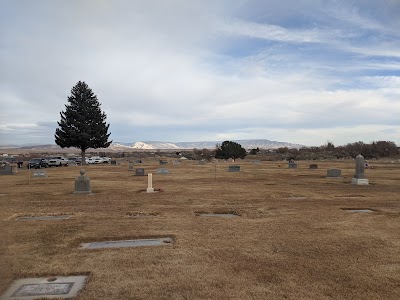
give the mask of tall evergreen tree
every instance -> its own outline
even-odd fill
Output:
[[[112,143],[108,139],[111,133],[108,134],[109,124],[106,124],[106,114],[101,109],[97,97],[85,82],[79,81],[71,90],[71,94],[68,98],[69,103],[65,105],[65,111],[60,111],[61,121],[57,122],[60,127],[56,129],[55,136],[55,140],[56,144],[63,148],[75,147],[81,149],[82,164],[85,164],[85,153],[88,148],[106,148]]]
[[[233,158],[231,159],[243,158],[247,155],[246,150],[239,144],[235,142],[231,141],[224,141],[221,146],[217,145],[216,150],[215,158],[222,159],[226,159]]]

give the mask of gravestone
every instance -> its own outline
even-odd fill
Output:
[[[119,248],[136,247],[149,246],[153,246],[172,245],[173,239],[169,237],[165,237],[163,238],[143,239],[127,240],[111,241],[99,242],[85,243],[81,244],[80,249],[91,249],[112,248]]]
[[[75,183],[75,189],[74,194],[89,194],[91,193],[90,178],[86,176],[85,175],[85,170],[81,169],[80,172],[81,175],[76,178]]]
[[[145,176],[145,173],[144,168],[137,168],[135,171],[135,176]]]
[[[168,169],[164,168],[160,168],[158,169],[157,170],[157,174],[169,174],[169,173]]]
[[[171,162],[173,163],[171,164],[175,165],[179,165],[182,163],[179,161],[175,160]]]
[[[206,164],[206,160],[203,159],[199,161],[198,164],[205,165]]]
[[[84,286],[86,280],[86,276],[56,276],[58,277],[42,278],[27,278],[15,280],[9,288],[1,298],[1,300],[22,299],[31,300],[41,298],[70,298],[75,297]]]
[[[153,193],[154,191],[154,189],[152,185],[152,173],[149,173],[148,176],[148,188],[146,190],[147,193]]]
[[[259,160],[253,160],[252,163],[254,164],[258,164],[256,165],[261,164],[261,161]]]
[[[168,162],[169,161],[163,160],[159,160],[159,164],[162,165],[166,165]]]
[[[233,218],[240,217],[237,214],[229,213],[200,213],[197,215],[204,217],[216,217],[229,218]]]
[[[111,160],[111,165],[117,165],[117,161],[115,160]]]
[[[365,178],[364,172],[365,164],[364,158],[360,153],[356,158],[355,174],[353,178],[352,179],[352,184],[359,185],[368,185],[369,183],[368,179]]]
[[[228,172],[240,172],[240,166],[236,165],[232,165],[228,167]]]
[[[327,172],[327,177],[337,178],[341,177],[341,169],[328,169]]]
[[[18,173],[17,167],[12,165],[6,164],[5,164],[0,167],[0,174],[3,175],[13,175],[17,173]]]
[[[46,171],[45,171],[39,170],[41,171],[34,171],[33,176],[34,177],[47,177],[47,175]]]
[[[318,165],[316,164],[310,164],[309,169],[318,169]]]
[[[48,215],[50,216],[38,216],[20,217],[16,218],[16,220],[27,221],[38,221],[55,220],[65,220],[70,218],[72,216],[70,215],[64,215],[54,216]]]
[[[289,162],[288,164],[288,168],[291,169],[297,168],[298,164],[297,166],[297,163],[293,162]]]
[[[128,165],[128,171],[133,171],[134,170],[134,166],[133,163],[129,162]]]

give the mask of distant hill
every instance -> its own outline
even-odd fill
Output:
[[[178,142],[174,143],[170,142],[152,141],[144,141],[142,142],[127,143],[123,142],[116,142],[111,144],[110,148],[114,150],[133,149],[151,150],[152,149],[156,150],[158,149],[162,150],[185,149],[205,149],[203,148],[211,149],[215,148],[216,144],[221,144],[223,141],[210,141],[188,142]],[[264,149],[276,149],[281,147],[294,148],[300,148],[304,147],[304,145],[285,142],[272,141],[265,139],[251,139],[247,140],[232,140],[242,145],[243,148],[250,149],[257,148]]]
[[[105,151],[109,150],[114,151],[141,150],[164,150],[195,149],[193,148],[202,149],[214,149],[217,143],[221,145],[222,141],[210,141],[188,142],[178,142],[174,143],[170,142],[154,141],[140,141],[131,143],[121,142],[113,142],[108,149],[101,149]],[[286,147],[290,149],[304,147],[304,145],[285,142],[272,141],[265,139],[251,139],[247,140],[232,140],[242,145],[246,149],[260,148],[261,149],[276,149],[282,147]],[[48,151],[63,151],[61,152],[69,151],[68,148],[63,149],[54,144],[35,145],[29,144],[23,145],[0,145],[0,149],[6,150],[7,149],[16,149],[34,151],[34,150],[43,152]]]

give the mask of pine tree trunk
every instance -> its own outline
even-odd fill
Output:
[[[85,149],[82,149],[81,152],[81,165],[86,165],[85,156]]]

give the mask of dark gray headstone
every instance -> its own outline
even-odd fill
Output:
[[[135,171],[135,176],[145,176],[145,173],[144,168],[137,168]]]
[[[10,164],[5,164],[0,167],[0,174],[3,175],[13,175],[18,172],[17,167],[18,166],[8,165]]]
[[[76,178],[75,183],[75,190],[74,194],[89,194],[91,193],[90,178],[86,176],[85,175],[85,170],[81,169],[80,172],[81,175]]]
[[[228,172],[240,172],[240,166],[236,165],[232,165],[228,167]]]
[[[309,168],[312,169],[318,169],[318,165],[316,164],[310,164]]]
[[[164,160],[159,160],[159,164],[162,165],[164,165],[168,163],[168,161]]]
[[[362,179],[366,178],[365,177],[364,173],[365,165],[364,157],[361,154],[357,156],[356,159],[355,174],[353,178]]]
[[[327,177],[341,177],[341,170],[339,169],[328,169],[327,172]]]
[[[133,163],[129,162],[128,165],[128,171],[133,171],[134,170],[134,166]]]
[[[352,179],[352,184],[361,185],[368,185],[369,183],[368,178],[367,180],[364,174],[365,164],[364,158],[360,153],[356,158],[355,174],[353,178]]]
[[[297,163],[291,162],[288,163],[288,168],[291,169],[297,168],[298,164],[297,166]]]
[[[117,161],[115,160],[111,160],[111,165],[117,165]]]

